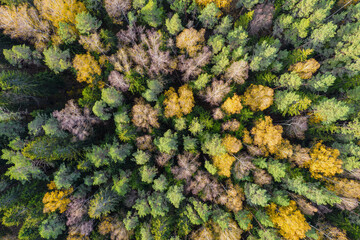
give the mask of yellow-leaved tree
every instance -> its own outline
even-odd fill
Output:
[[[255,126],[251,129],[250,134],[248,131],[244,131],[243,141],[247,144],[252,145],[251,144],[258,148],[262,153],[262,155],[267,156],[270,154],[276,154],[278,147],[282,144],[283,140],[282,136],[283,128],[279,125],[273,125],[272,120],[270,116],[265,116],[265,119],[260,119],[255,122]],[[251,132],[251,137],[250,135]]]
[[[179,118],[190,113],[191,112],[195,102],[194,100],[193,93],[191,89],[188,85],[189,84],[184,84],[186,85],[181,86],[178,91],[179,94],[177,94],[174,88],[170,86],[169,90],[165,91],[165,97],[166,97],[164,101],[165,109],[165,113],[164,113],[166,118],[174,117],[175,116]]]
[[[339,150],[327,147],[320,142],[318,142],[311,150],[310,154],[311,160],[305,163],[304,166],[308,168],[314,178],[331,177],[338,173],[342,173],[343,171],[341,168],[342,164],[342,160],[338,159],[340,154]]]
[[[278,207],[275,203],[271,203],[269,207],[267,207],[267,212],[269,216],[275,227],[279,229],[279,233],[287,240],[297,240],[302,239],[306,237],[305,233],[311,229],[304,216],[298,209],[295,201],[291,200],[289,206]]]
[[[231,173],[231,167],[234,161],[235,161],[235,157],[232,156],[227,153],[219,156],[214,156],[212,157],[214,166],[216,166],[218,169],[218,173],[221,177],[222,176],[230,177]]]
[[[226,134],[224,138],[222,140],[222,144],[226,149],[228,153],[233,154],[237,153],[238,152],[242,149],[242,144],[240,140],[233,136],[229,134]]]
[[[57,28],[59,28],[59,23],[61,22],[70,24],[75,25],[75,19],[76,15],[82,12],[86,11],[86,7],[82,2],[74,0],[34,0],[34,4],[39,11],[41,16],[45,19],[51,21],[53,25]]]
[[[176,46],[180,49],[185,49],[191,58],[195,56],[197,52],[201,50],[205,41],[204,35],[205,33],[205,29],[202,29],[198,31],[193,28],[189,28],[191,29],[184,29],[176,38]]]
[[[96,75],[100,76],[101,74],[101,69],[98,63],[92,55],[91,56],[89,52],[86,54],[77,54],[74,59],[73,62],[73,66],[77,72],[77,81],[81,82],[85,82],[91,84],[92,84],[95,79]]]
[[[360,184],[359,182],[355,180],[351,180],[344,178],[334,178],[333,180],[332,178],[331,184],[328,185],[328,189],[335,192],[338,196],[339,195],[349,198],[355,198],[359,200],[360,200]]]
[[[300,78],[305,79],[310,79],[315,72],[320,68],[320,64],[313,58],[310,59],[306,61],[297,63],[289,67],[289,71],[291,71],[296,72],[299,76]]]
[[[36,48],[40,50],[45,49],[46,45],[50,38],[50,26],[48,22],[40,18],[37,11],[34,7],[30,7],[26,4],[21,4],[17,6],[0,6],[0,29],[4,29],[4,33],[9,35],[13,38],[19,38],[30,41],[33,44],[35,44]]]
[[[55,183],[52,181],[47,185],[49,190],[53,190],[53,191],[45,193],[45,194],[42,201],[43,201],[44,205],[43,211],[44,213],[55,212],[57,209],[61,213],[65,212],[67,208],[67,205],[71,202],[69,198],[68,198],[71,193],[73,192],[73,188],[71,187],[70,189],[66,190],[58,190],[56,187]]]
[[[259,85],[255,85],[251,84],[247,89],[244,94],[243,101],[245,105],[249,106],[252,111],[262,111],[266,109],[272,105],[273,104],[273,100],[274,90],[271,88],[265,86]]]
[[[197,4],[199,4],[201,6],[205,6],[213,2],[214,3],[215,3],[218,8],[225,8],[229,6],[231,2],[231,0],[196,0]]]
[[[241,97],[236,94],[234,94],[234,96],[230,98],[230,97],[226,99],[226,100],[221,107],[227,114],[236,114],[240,113],[243,107],[241,103]]]

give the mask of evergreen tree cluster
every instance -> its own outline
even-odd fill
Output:
[[[360,239],[360,2],[339,0],[41,0],[0,0],[0,238],[27,240],[55,239],[66,240],[178,240],[183,239],[240,240]]]

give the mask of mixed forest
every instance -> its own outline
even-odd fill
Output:
[[[6,240],[36,240],[49,239],[72,240],[238,240],[242,239],[255,240],[360,240],[360,2],[353,0],[0,0],[0,238]]]

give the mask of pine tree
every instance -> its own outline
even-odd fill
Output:
[[[74,171],[69,167],[68,167],[64,164],[62,164],[59,169],[56,173],[54,177],[54,181],[56,185],[57,188],[62,189],[60,188],[70,189],[70,188],[75,181],[80,177],[80,173],[76,171]]]
[[[141,178],[142,181],[146,183],[151,184],[154,180],[154,179],[158,172],[156,167],[151,167],[147,165],[143,165],[139,170]]]
[[[65,229],[65,224],[57,214],[51,214],[47,219],[42,222],[40,227],[39,228],[39,232],[41,236],[42,237],[46,239],[56,239],[59,235],[63,234],[62,233]]]
[[[253,71],[263,71],[269,68],[273,64],[274,64],[278,55],[280,46],[281,46],[280,41],[278,39],[271,41],[265,40],[256,44],[254,51],[253,57],[251,58],[250,69]],[[279,70],[276,67],[275,70]]]
[[[179,185],[172,185],[174,186],[170,186],[166,194],[167,199],[176,207],[174,208],[179,208],[181,201],[183,201],[185,198],[182,193],[184,188],[182,185],[178,186]]]
[[[267,206],[269,201],[270,201],[270,197],[266,190],[264,189],[263,189],[256,184],[248,183],[246,183],[245,186],[244,190],[246,198],[246,200],[249,204],[254,206],[258,205],[263,207]]]
[[[286,73],[280,76],[281,77],[277,79],[275,83],[277,86],[286,88],[290,90],[298,90],[299,88],[303,83],[302,84],[302,79],[294,72],[290,72],[292,73]]]
[[[97,219],[107,215],[112,211],[113,211],[118,201],[118,199],[116,195],[111,190],[105,189],[107,190],[102,190],[96,194],[95,194],[94,198],[90,201],[90,204],[88,213],[91,218],[95,218]]]
[[[353,110],[351,107],[344,102],[338,100],[334,98],[328,99],[326,98],[313,105],[314,113],[316,115],[320,118],[323,123],[327,125],[335,122],[339,120],[345,120],[349,114],[351,114]]]
[[[158,138],[154,140],[154,144],[158,147],[159,151],[162,152],[169,154],[177,150],[177,134],[171,132],[173,131],[169,130],[165,132],[163,137]]]
[[[162,7],[158,7],[157,4],[158,4],[156,0],[149,0],[148,2],[140,11],[142,19],[149,25],[152,27],[157,27],[161,25],[162,24],[162,20],[164,16],[164,11]]]
[[[15,45],[10,49],[4,49],[3,52],[5,59],[12,65],[21,68],[25,65],[29,65],[33,64],[36,65],[40,65],[40,61],[41,57],[40,53],[37,51],[32,51],[30,47],[25,45]]]
[[[46,64],[50,69],[56,73],[59,73],[64,71],[71,67],[70,58],[70,54],[69,50],[63,51],[56,47],[51,47],[43,51],[44,56],[44,60]]]
[[[91,16],[91,14],[87,12],[80,12],[82,13],[78,13],[75,18],[76,23],[76,27],[78,30],[80,34],[88,35],[89,34],[96,31],[101,25],[101,21],[97,20],[95,17]]]
[[[206,5],[204,9],[202,9],[198,18],[205,28],[211,29],[217,24],[218,20],[218,18],[217,18],[221,11],[219,9],[216,5],[215,3],[210,3]]]
[[[32,179],[41,179],[45,178],[45,174],[42,172],[40,168],[32,164],[31,160],[23,156],[21,153],[8,150],[4,149],[3,151],[2,158],[5,160],[7,160],[7,164],[11,164],[12,166],[8,168],[6,173],[4,174],[7,176],[11,179],[14,179],[23,182],[27,182],[31,180]]]
[[[148,198],[148,202],[151,208],[151,216],[155,218],[160,216],[164,217],[169,210],[169,208],[168,203],[164,194],[162,193],[157,192],[153,192]]]
[[[275,106],[278,111],[282,113],[283,116],[287,115],[287,114],[291,116],[298,115],[303,111],[309,108],[311,103],[311,100],[305,96],[303,97],[297,93],[298,92],[283,90],[285,91],[278,91],[275,93],[274,100]]]
[[[170,18],[172,19],[166,19],[166,24],[167,30],[168,30],[170,34],[175,35],[184,29],[181,23],[181,18],[180,20],[179,15],[180,14],[176,13]]]

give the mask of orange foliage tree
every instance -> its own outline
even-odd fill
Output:
[[[200,6],[205,6],[213,2],[215,3],[218,8],[225,8],[229,6],[231,2],[231,0],[196,0],[197,4],[202,5]]]
[[[222,144],[226,149],[228,153],[233,154],[237,153],[238,152],[242,149],[242,144],[240,140],[233,136],[229,134],[225,134],[227,135],[222,139]]]
[[[320,64],[313,58],[310,59],[304,62],[300,62],[290,66],[289,71],[293,71],[297,73],[301,79],[310,79],[315,72],[320,68]]]
[[[260,119],[255,122],[255,126],[252,128],[250,134],[248,131],[244,131],[243,141],[247,144],[254,145],[260,149],[262,153],[266,156],[270,154],[274,154],[277,152],[277,148],[281,145],[283,140],[282,135],[283,130],[281,126],[272,124],[272,120],[270,116],[265,116],[265,119]],[[252,138],[250,135],[251,132]]]

